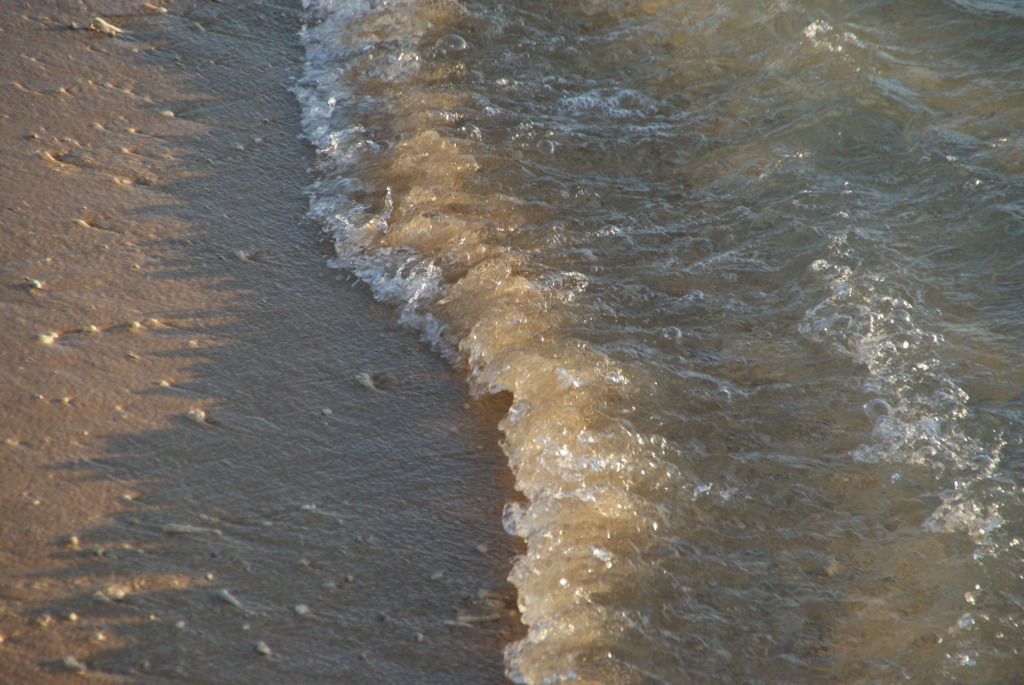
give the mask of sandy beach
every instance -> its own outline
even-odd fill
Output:
[[[47,1],[0,5],[0,299],[0,376],[0,680],[17,683],[97,682],[274,683],[503,683],[502,648],[520,629],[507,576],[516,543],[501,530],[501,507],[513,494],[505,459],[497,447],[496,408],[469,400],[454,373],[360,285],[328,267],[318,228],[305,218],[312,155],[300,138],[298,108],[289,90],[300,71],[300,2],[284,0],[91,0],[87,3]]]

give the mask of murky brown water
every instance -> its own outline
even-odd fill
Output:
[[[503,446],[527,503],[506,508],[506,527],[527,544],[511,575],[529,634],[505,653],[509,677],[524,683],[1014,682],[1024,668],[1020,597],[1022,496],[1023,280],[1022,12],[1012,3],[446,2],[345,3],[322,0],[311,6],[306,76],[299,86],[308,135],[321,153],[312,213],[336,239],[339,266],[357,274],[456,365],[479,393],[510,393]]]

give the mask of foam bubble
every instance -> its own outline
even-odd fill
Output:
[[[468,43],[464,38],[456,34],[447,34],[436,41],[434,45],[435,52],[440,55],[449,55],[463,51],[468,48]]]

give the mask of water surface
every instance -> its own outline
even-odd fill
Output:
[[[508,677],[521,683],[1011,683],[1024,671],[1024,597],[1021,593],[1024,455],[1024,133],[1024,5],[1005,1],[915,2],[566,1],[454,2],[310,2],[306,76],[299,86],[308,136],[321,153],[311,212],[334,239],[338,267],[356,273],[458,367],[478,394],[508,394],[503,446],[526,502],[506,506],[505,527],[527,543],[511,574],[528,634],[505,652]]]

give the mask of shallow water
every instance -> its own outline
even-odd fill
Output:
[[[1014,682],[1024,670],[1021,524],[1024,519],[1024,274],[1023,9],[1014,2],[603,2],[310,1],[306,75],[298,87],[308,137],[321,153],[311,212],[335,241],[338,267],[356,273],[463,372],[476,393],[508,393],[503,446],[526,502],[506,507],[506,529],[527,542],[511,573],[528,635],[505,652],[508,676],[522,683]]]

